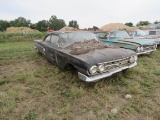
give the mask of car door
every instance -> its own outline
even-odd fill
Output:
[[[42,52],[43,55],[48,58],[48,53],[47,55],[48,51],[47,45],[49,41],[50,43],[51,36],[49,35],[47,35],[41,43],[40,41],[38,48],[40,52]]]
[[[59,48],[60,50],[59,45],[59,36],[54,34],[51,34],[50,42],[47,43],[47,45],[48,51],[47,49],[48,53],[48,57],[50,61],[54,64],[57,64],[58,60],[57,62],[57,55],[56,57],[58,50]]]

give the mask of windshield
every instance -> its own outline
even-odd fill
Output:
[[[125,31],[119,31],[111,33],[110,37],[121,38],[130,38],[129,34]]]
[[[147,34],[147,33],[141,30],[137,30],[139,31],[136,31],[135,36],[146,36]]]
[[[61,45],[62,46],[69,45],[75,42],[83,42],[89,40],[94,40],[92,39],[97,40],[96,36],[92,33],[88,32],[72,32],[70,33],[63,33],[60,35],[61,39],[61,43],[60,41]]]

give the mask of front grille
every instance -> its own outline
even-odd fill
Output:
[[[136,61],[136,56],[131,56],[133,57],[128,57],[116,60],[108,61],[109,62],[97,63],[99,64],[95,66],[97,66],[97,70],[94,74],[90,74],[90,72],[87,73],[90,75],[96,75],[101,73],[105,73],[117,70],[117,69],[129,66],[135,63]],[[101,65],[105,66],[104,67],[104,70],[102,71],[100,71],[98,67]],[[134,62],[133,60],[134,58]]]
[[[124,58],[126,59],[122,59],[118,60],[105,63],[104,64],[105,68],[104,72],[110,71],[111,70],[116,69],[121,67],[130,65],[129,60],[129,58]]]
[[[147,46],[143,46],[143,51],[145,51],[154,50],[155,48],[155,46],[153,45],[145,45]]]

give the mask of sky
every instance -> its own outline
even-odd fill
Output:
[[[37,23],[38,21],[45,20],[49,20],[52,15],[56,15],[58,19],[61,19],[66,20],[65,21],[68,26],[69,21],[73,20],[77,20],[78,24],[79,24],[80,28],[86,28],[96,26],[100,28],[104,25],[111,23],[122,23],[131,22],[135,25],[140,21],[146,21],[153,22],[157,20],[159,21],[160,19],[160,0],[0,0],[0,20],[9,20],[7,21],[13,20],[19,17],[23,17],[27,19],[27,20],[31,20],[31,23]]]

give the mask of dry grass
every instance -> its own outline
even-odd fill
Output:
[[[6,33],[22,33],[24,31],[26,33],[40,33],[38,30],[32,29],[28,27],[9,27],[8,29],[7,27]]]
[[[134,68],[124,72],[122,72],[112,77],[104,79],[95,83],[85,83],[79,80],[77,76],[71,71],[63,71],[58,68],[50,63],[42,56],[38,54],[36,50],[33,49],[34,43],[33,41],[18,41],[13,42],[6,41],[4,42],[0,42],[0,119],[5,120],[16,120],[23,119],[32,120],[36,119],[39,120],[60,119],[65,119],[69,120],[73,119],[82,120],[88,119],[93,120],[101,119],[114,120],[118,119],[119,120],[156,120],[160,119],[160,52],[160,48],[156,51],[150,55],[144,56],[140,56],[138,62],[138,66],[134,67]],[[128,94],[132,95],[132,99],[126,99],[124,96]],[[118,109],[116,114],[110,112],[114,108]]]

